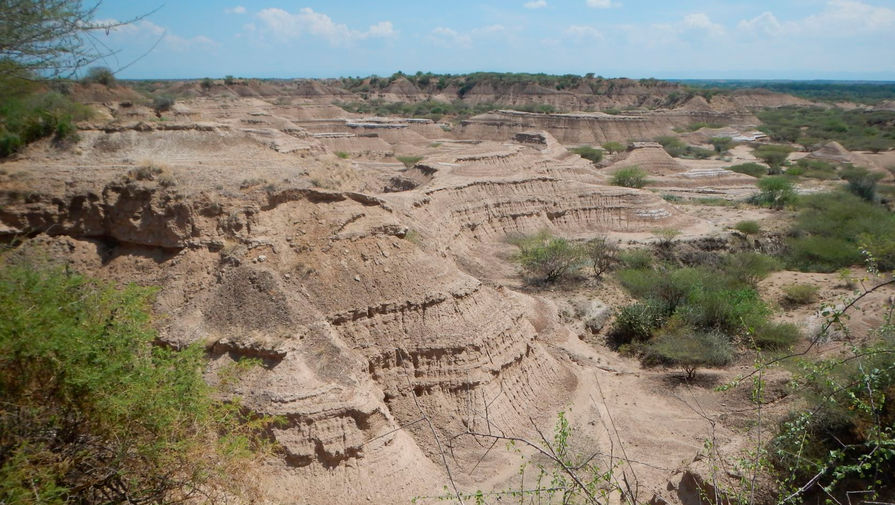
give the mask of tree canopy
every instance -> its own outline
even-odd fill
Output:
[[[100,22],[95,20],[95,15],[102,2],[97,1],[86,3],[81,0],[0,0],[0,61],[13,62],[14,65],[0,64],[0,78],[18,75],[36,74],[45,77],[69,77],[82,68],[113,52],[96,37],[101,33],[106,33],[115,28],[135,21],[143,16],[125,21]]]

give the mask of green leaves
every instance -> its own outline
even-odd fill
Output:
[[[205,351],[197,345],[179,351],[154,345],[156,334],[150,324],[149,306],[155,290],[131,285],[120,288],[59,269],[37,270],[29,267],[5,265],[0,272],[0,396],[4,401],[0,416],[0,488],[3,496],[27,496],[23,503],[50,503],[87,500],[98,493],[113,501],[127,497],[134,500],[163,501],[172,495],[187,497],[201,485],[212,490],[224,467],[259,445],[254,434],[271,420],[262,418],[253,425],[241,423],[237,405],[216,403],[201,375]]]

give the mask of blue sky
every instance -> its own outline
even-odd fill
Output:
[[[424,71],[458,73],[477,71],[507,71],[585,74],[591,72],[608,77],[812,79],[850,79],[895,80],[895,0],[454,0],[439,2],[275,0],[250,1],[192,0],[145,0],[105,0],[96,18],[118,21],[158,9],[147,18],[97,38],[118,53],[103,63],[115,69],[131,64],[119,73],[120,78],[181,78],[230,75],[246,77],[332,77]]]

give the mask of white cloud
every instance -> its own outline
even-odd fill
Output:
[[[436,44],[441,46],[450,48],[454,47],[469,48],[473,47],[475,39],[492,38],[509,36],[511,30],[504,26],[499,24],[475,28],[465,32],[459,32],[453,29],[445,27],[438,27],[432,30],[429,39]]]
[[[279,8],[268,8],[261,11],[256,15],[259,19],[274,36],[281,39],[294,39],[306,34],[325,39],[335,46],[346,45],[354,41],[372,38],[387,38],[397,36],[391,21],[383,21],[371,26],[365,31],[350,29],[347,25],[336,23],[326,14],[316,12],[310,8],[302,8],[298,13],[292,14]]]
[[[582,39],[588,38],[595,39],[603,39],[604,37],[602,33],[594,27],[581,25],[571,25],[563,31],[565,36]]]
[[[713,22],[706,13],[695,13],[687,15],[683,20],[681,27],[682,26],[684,30],[696,30],[703,31],[712,36],[723,36],[726,32],[725,28],[721,25]]]
[[[125,24],[109,29],[110,37],[119,34],[125,35],[130,39],[146,39],[147,42],[153,39],[161,41],[162,47],[175,51],[181,52],[191,49],[207,49],[218,45],[216,41],[204,35],[199,35],[191,37],[185,37],[172,33],[163,27],[144,19],[136,22]],[[118,20],[110,19],[97,20],[97,24],[117,24]]]
[[[605,8],[619,7],[621,4],[612,0],[586,0],[586,3],[589,7],[594,8],[607,9]]]
[[[859,1],[851,0],[830,0],[822,12],[793,23],[793,29],[814,33],[835,35],[858,31],[869,32],[895,28],[895,10],[890,8],[873,6]]]
[[[532,0],[524,4],[524,7],[528,9],[537,9],[547,7],[547,0]]]
[[[801,36],[846,37],[862,34],[895,30],[895,10],[885,7],[874,6],[855,0],[829,0],[822,11],[799,20],[780,22],[772,12],[764,12],[755,18],[739,21],[738,28],[745,32],[775,36],[782,35],[786,33]]]
[[[457,47],[468,48],[472,46],[472,39],[470,35],[460,33],[450,28],[444,27],[437,27],[431,31],[431,39],[436,43],[448,47]]]
[[[767,11],[749,20],[741,20],[738,24],[738,29],[749,32],[775,36],[783,32],[783,26],[775,16],[770,12]]]
[[[241,6],[237,6],[232,8],[227,8],[223,11],[227,14],[234,14],[241,15],[246,13],[247,11],[245,7]]]

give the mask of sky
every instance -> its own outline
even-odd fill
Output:
[[[348,1],[284,0],[105,0],[96,15],[97,20],[127,20],[149,13],[144,19],[95,36],[98,44],[116,52],[99,63],[118,71],[119,78],[190,78],[234,76],[268,78],[331,77],[382,75],[404,72],[464,73],[478,71],[568,73],[615,77],[675,79],[814,79],[895,80],[895,0],[476,0],[418,1],[368,0]]]

